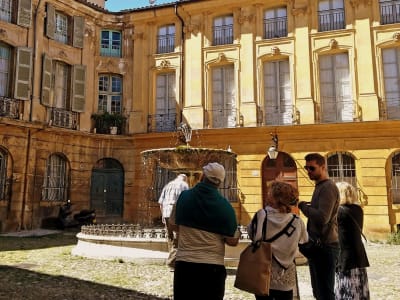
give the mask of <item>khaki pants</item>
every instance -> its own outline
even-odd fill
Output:
[[[167,233],[167,238],[168,248],[169,254],[166,263],[169,267],[174,268],[177,249],[178,247],[178,233],[173,231],[170,226],[169,223],[169,218],[165,218],[165,226]]]

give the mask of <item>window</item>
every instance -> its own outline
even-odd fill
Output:
[[[158,31],[157,42],[158,47],[157,48],[157,53],[169,53],[174,51],[175,45],[175,25],[171,24],[173,25],[168,25],[160,27]]]
[[[155,123],[156,132],[175,131],[176,129],[177,110],[176,95],[176,83],[175,76],[176,76],[174,72],[170,72],[168,73],[158,74],[156,80],[156,107],[155,111],[156,115],[152,117],[152,127]]]
[[[46,10],[46,36],[51,39],[57,41],[61,43],[68,44],[79,48],[83,48],[83,44],[84,30],[85,24],[84,17],[78,16],[71,17],[60,11],[55,10],[52,4],[47,3]]]
[[[100,55],[103,56],[117,57],[121,57],[121,32],[117,31],[106,30],[102,30],[101,35],[101,44]]]
[[[236,127],[236,99],[235,95],[234,74],[234,65],[227,65],[220,67],[216,67],[212,69],[212,128],[221,128]]]
[[[384,110],[386,113],[386,119],[400,119],[400,86],[399,82],[400,78],[400,48],[391,48],[389,49],[385,49],[382,51],[383,59],[384,89],[384,96],[383,103],[385,106]]]
[[[269,125],[288,125],[293,123],[293,108],[291,91],[289,63],[288,60],[282,60],[280,61],[268,62],[264,63],[264,107],[265,115],[264,124]]]
[[[264,18],[264,38],[269,39],[283,37],[287,37],[287,14],[286,7],[281,8],[276,8],[265,11]]]
[[[320,91],[321,113],[321,121],[326,123],[333,122],[349,122],[353,121],[354,111],[354,104],[352,98],[352,94],[350,77],[348,57],[347,53],[342,53],[338,54],[321,56],[319,64],[320,80]]]
[[[9,97],[10,95],[10,84],[11,78],[10,74],[11,70],[11,47],[5,44],[1,43],[0,44],[0,96]]]
[[[0,116],[4,116],[15,119],[19,117],[19,110],[23,107],[22,100],[30,100],[30,82],[32,66],[32,49],[23,47],[15,48],[0,42]]]
[[[327,158],[327,164],[329,177],[335,182],[343,181],[347,182],[355,187],[357,187],[355,164],[354,158],[348,154],[339,152],[335,154],[331,155]]]
[[[44,185],[42,191],[42,200],[49,201],[66,201],[68,198],[68,189],[69,185],[68,181],[69,175],[69,171],[66,160],[63,156],[56,154],[52,154],[47,161],[46,168],[46,172],[44,180]]]
[[[388,24],[399,23],[400,21],[400,0],[381,0],[379,1],[380,7],[381,24]]]
[[[12,23],[25,27],[30,27],[31,23],[32,9],[31,0],[0,0],[0,20],[7,22]]]
[[[118,75],[103,74],[99,76],[99,89],[98,110],[99,112],[122,113],[122,77]]]
[[[391,189],[392,203],[395,204],[400,204],[400,153],[396,153],[392,158],[391,169],[391,186],[392,184]]]
[[[51,122],[51,125],[61,127],[73,129],[77,129],[79,121],[79,112],[83,112],[85,109],[85,78],[86,70],[85,66],[79,65],[72,66],[57,60],[53,60],[45,54],[43,58],[42,85],[41,96],[41,104],[48,107],[49,122]]]
[[[217,45],[232,44],[233,42],[233,15],[229,15],[227,16],[218,17],[214,19],[213,36],[213,45]]]
[[[318,22],[319,26],[319,31],[328,31],[341,29],[345,29],[344,7],[343,0],[319,0]]]

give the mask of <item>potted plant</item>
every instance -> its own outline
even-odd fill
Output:
[[[117,134],[117,133],[121,134],[124,126],[125,125],[126,117],[119,113],[100,112],[98,113],[93,113],[91,117],[94,121],[94,128],[96,128],[96,133],[109,134]]]

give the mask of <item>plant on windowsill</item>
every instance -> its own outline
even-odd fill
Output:
[[[97,113],[92,113],[91,118],[94,122],[94,128],[96,129],[96,133],[105,134],[122,134],[124,126],[125,126],[126,119],[127,118],[120,113],[99,112]],[[112,129],[110,128],[117,127],[116,131],[115,133],[115,129],[116,128]]]

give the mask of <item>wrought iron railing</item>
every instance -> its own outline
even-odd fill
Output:
[[[388,120],[393,120],[400,119],[400,98],[398,97],[392,97],[388,98],[384,97],[386,98],[382,98],[380,102],[379,101],[380,115],[381,119]]]
[[[148,115],[148,132],[168,132],[175,131],[177,127],[177,114],[175,113],[166,113],[164,114],[158,114]]]
[[[76,130],[78,126],[79,117],[79,113],[62,109],[54,108],[50,108],[50,124],[53,126],[59,127]]]
[[[287,20],[286,16],[282,17],[270,19],[265,19],[264,22],[264,38],[267,39],[277,38],[282,37],[286,37],[287,35]]]
[[[19,117],[19,112],[20,102],[23,100],[18,100],[10,98],[0,96],[0,116],[2,117],[6,117],[14,119],[18,119]]]
[[[345,28],[345,24],[344,9],[333,9],[329,10],[318,11],[319,27],[319,31],[329,31],[333,30],[344,29]]]
[[[157,49],[157,53],[167,53],[174,52],[175,42],[175,34],[171,34],[167,35],[164,35],[158,36],[158,41],[157,45],[158,45]]]
[[[388,24],[399,23],[400,21],[400,0],[395,0],[391,1],[380,1],[380,8],[381,24]]]
[[[213,31],[214,36],[213,45],[219,45],[232,44],[233,42],[233,26],[232,24],[230,25],[214,26]]]
[[[205,128],[230,128],[237,127],[240,125],[237,121],[237,110],[232,108],[223,109],[221,108],[216,108],[209,110],[205,111]]]

